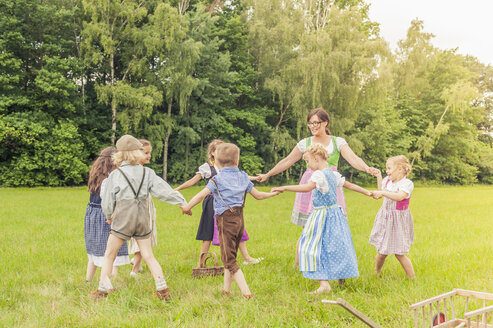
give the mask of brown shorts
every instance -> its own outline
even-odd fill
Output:
[[[228,209],[220,215],[217,216],[218,235],[220,243],[221,254],[221,258],[225,268],[233,274],[237,272],[239,269],[236,259],[239,244],[243,235],[244,229],[243,207],[239,206],[237,207],[232,207],[233,211]]]
[[[115,209],[112,216],[112,221],[110,233],[124,240],[130,240],[130,238],[139,239],[145,239],[150,237],[152,230],[150,223],[149,205],[146,197],[142,199],[129,199],[117,201]]]

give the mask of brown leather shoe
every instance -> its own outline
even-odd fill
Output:
[[[155,295],[161,300],[167,301],[171,299],[171,295],[168,288],[160,290],[159,290],[155,292]]]
[[[97,290],[90,293],[89,297],[94,300],[98,300],[106,298],[108,296],[108,292],[102,291],[98,289]]]

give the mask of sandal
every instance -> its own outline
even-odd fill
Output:
[[[98,300],[106,298],[108,296],[108,292],[97,289],[97,290],[90,293],[89,297],[94,300]]]
[[[171,295],[168,288],[164,288],[166,289],[158,290],[154,293],[160,300],[169,301],[171,299]]]
[[[221,294],[227,296],[231,295],[230,294],[230,291],[226,291],[223,289],[222,288]]]
[[[243,294],[243,297],[247,299],[250,299],[254,297],[254,295],[252,294]]]

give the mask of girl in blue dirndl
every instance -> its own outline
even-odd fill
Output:
[[[312,293],[316,294],[331,291],[329,280],[345,279],[359,276],[357,260],[348,223],[341,206],[337,204],[337,188],[343,187],[371,196],[370,191],[348,182],[337,172],[332,171],[328,166],[327,161],[329,154],[322,144],[312,144],[306,151],[303,157],[307,162],[309,168],[314,171],[307,184],[277,187],[272,189],[273,192],[280,191],[308,192],[312,191],[313,210],[310,214],[305,225],[300,239],[299,258],[299,267],[304,277],[320,281],[320,287]]]

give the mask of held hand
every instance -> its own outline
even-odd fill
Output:
[[[271,193],[275,193],[278,194],[283,192],[284,191],[285,191],[284,187],[274,187],[272,188],[271,189]]]
[[[188,205],[181,205],[180,207],[182,210],[182,215],[186,214],[190,216],[192,215],[192,212]]]
[[[371,175],[376,177],[380,175],[381,175],[381,174],[380,170],[374,167],[369,167],[367,171],[367,173],[371,174]]]
[[[257,181],[260,182],[265,182],[269,177],[268,178],[267,174],[257,174]]]
[[[382,192],[380,191],[372,191],[371,193],[373,198],[376,199],[380,199],[382,196]]]
[[[106,223],[111,225],[112,223],[112,219],[110,219],[112,218],[108,219],[107,218]]]

